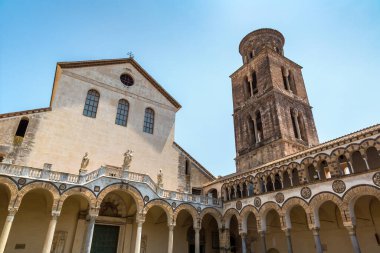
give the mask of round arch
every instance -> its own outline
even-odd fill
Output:
[[[96,204],[96,208],[99,208],[103,200],[106,196],[109,193],[115,191],[120,191],[125,192],[130,195],[131,195],[135,202],[137,207],[137,213],[139,213],[143,210],[144,204],[142,196],[140,192],[134,187],[130,185],[123,184],[117,183],[118,184],[113,184],[108,186],[102,190],[99,194],[97,198]]]
[[[95,195],[92,191],[87,188],[83,187],[74,187],[67,190],[61,195],[58,206],[58,210],[61,210],[66,199],[71,196],[75,195],[79,195],[84,197],[88,202],[90,209],[95,208],[97,200]]]
[[[210,207],[206,207],[208,208],[203,209],[200,214],[199,216],[200,218],[200,223],[201,223],[205,215],[209,214],[210,215],[216,220],[218,224],[218,228],[222,228],[222,215],[219,211],[214,208]]]
[[[297,206],[299,206],[304,210],[306,214],[309,213],[310,213],[310,209],[306,201],[298,197],[294,197],[287,200],[286,201],[283,205],[281,209],[282,212],[284,216],[286,225],[287,228],[291,228],[291,224],[290,213],[293,208]]]
[[[10,196],[9,202],[9,206],[13,206],[14,203],[17,197],[18,192],[18,188],[15,182],[9,178],[7,177],[0,177],[0,184],[5,186],[8,190],[10,195],[9,198]]]
[[[197,210],[192,205],[185,203],[183,203],[176,207],[173,214],[173,221],[176,222],[177,220],[177,218],[180,212],[185,210],[186,211],[191,215],[194,223],[199,221],[199,216]]]
[[[161,199],[156,199],[147,203],[143,210],[144,217],[145,216],[146,216],[149,210],[153,207],[159,207],[166,213],[168,225],[172,223],[176,224],[175,223],[175,221],[173,217],[173,210],[170,204],[167,202]]]
[[[240,224],[241,219],[240,218],[239,212],[234,208],[231,208],[229,209],[225,212],[223,216],[223,220],[225,228],[229,228],[230,227],[230,223],[232,216],[235,216]]]
[[[56,186],[52,184],[47,182],[36,181],[28,184],[19,190],[17,198],[15,202],[14,206],[18,208],[20,205],[24,196],[29,192],[36,189],[41,189],[45,190],[50,193],[53,200],[53,203],[52,210],[57,210],[60,195],[59,191]]]

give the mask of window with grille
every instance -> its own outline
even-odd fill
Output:
[[[89,117],[96,118],[96,115],[99,101],[100,95],[96,90],[89,90],[87,94],[87,95],[83,112],[83,115]]]
[[[153,134],[154,122],[154,112],[151,108],[147,108],[145,111],[144,124],[143,131],[147,133]]]
[[[128,112],[129,108],[129,104],[126,100],[122,99],[120,100],[119,100],[116,117],[115,124],[123,126],[126,126],[127,124]]]

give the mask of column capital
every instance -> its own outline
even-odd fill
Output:
[[[245,239],[247,237],[247,233],[243,231],[239,232],[239,233],[242,239]]]
[[[51,219],[53,220],[57,220],[60,215],[60,211],[52,211],[51,215]]]
[[[141,224],[142,225],[145,221],[145,215],[141,214],[137,214],[136,217],[136,222],[137,224]]]
[[[319,227],[315,227],[311,229],[314,236],[319,236],[320,227],[319,229]]]
[[[347,230],[350,236],[351,235],[355,235],[356,233],[356,226],[352,225],[345,225],[345,227]]]
[[[168,223],[168,227],[170,231],[171,229],[171,231],[175,229],[174,228],[176,225],[176,223],[172,222],[173,223]]]
[[[262,230],[258,231],[258,232],[260,236],[261,237],[265,237],[266,233],[266,231],[265,230]]]
[[[8,209],[8,216],[15,216],[18,210],[18,208],[10,207]]]
[[[283,229],[282,229],[287,237],[290,236],[291,236],[291,229],[289,228],[285,228]]]

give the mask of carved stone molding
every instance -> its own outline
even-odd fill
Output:
[[[26,181],[26,179],[25,178],[21,178],[18,180],[18,184],[21,185],[25,185]]]
[[[259,197],[255,197],[254,202],[254,206],[256,207],[260,207],[261,205],[261,199]]]
[[[285,198],[284,199],[284,194],[280,192],[281,193],[277,193],[275,196],[275,199],[277,203],[283,203]]]
[[[332,188],[334,192],[338,193],[342,193],[346,190],[346,186],[344,182],[345,181],[339,180],[335,180],[332,184]]]
[[[380,172],[378,172],[374,174],[373,177],[373,181],[376,186],[380,187]]]
[[[301,196],[305,199],[309,199],[311,197],[312,193],[311,189],[308,187],[303,187],[300,192]]]
[[[241,201],[237,201],[236,204],[236,209],[240,211],[242,208],[242,202]]]

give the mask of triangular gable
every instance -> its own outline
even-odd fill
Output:
[[[132,58],[124,58],[122,59],[98,60],[88,61],[66,62],[58,62],[57,65],[55,75],[53,88],[51,97],[50,106],[52,106],[57,81],[59,80],[61,69],[70,68],[76,68],[87,67],[100,66],[118,64],[129,63],[157,89],[178,111],[182,107],[161,85],[146,71]]]

